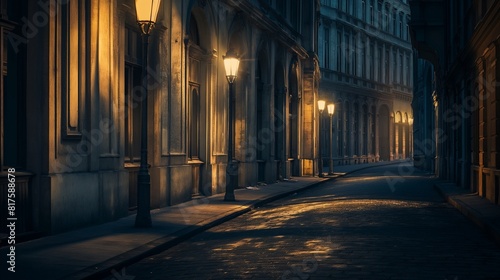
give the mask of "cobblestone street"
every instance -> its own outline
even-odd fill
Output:
[[[455,209],[448,205],[433,188],[433,178],[407,165],[393,165],[368,169],[328,182],[309,190],[266,205],[198,235],[162,253],[148,258],[117,272],[106,279],[167,279],[442,279],[500,279],[500,250],[478,228]]]

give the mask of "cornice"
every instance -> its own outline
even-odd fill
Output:
[[[269,33],[273,35],[274,38],[281,42],[285,45],[290,47],[301,59],[305,59],[309,57],[307,50],[303,47],[301,45],[298,38],[290,35],[287,31],[277,23],[269,18],[263,11],[247,0],[225,0],[226,3],[232,7],[243,13],[257,26],[265,30]]]

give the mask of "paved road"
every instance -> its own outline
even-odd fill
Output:
[[[500,279],[500,249],[455,209],[445,203],[433,188],[431,177],[412,169],[408,164],[367,169],[339,179],[325,183],[311,190],[277,201],[218,226],[160,254],[143,260],[107,278],[113,279],[441,279]]]

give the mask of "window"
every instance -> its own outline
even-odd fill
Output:
[[[346,33],[344,36],[345,42],[344,40],[345,50],[345,57],[344,55],[345,63],[345,73],[348,74],[350,73],[350,47],[349,34]]]
[[[140,159],[141,129],[142,95],[143,97],[142,76],[142,46],[139,33],[135,31],[137,28],[130,28],[126,27],[125,32],[125,93],[124,99],[125,103],[125,162],[138,162]]]
[[[375,48],[373,43],[371,43],[370,46],[370,79],[373,80],[375,79],[375,75],[374,77],[375,71]]]
[[[378,74],[378,81],[382,83],[383,82],[382,77],[383,79],[383,69],[382,54],[383,56],[382,47],[380,46],[378,46],[377,56]]]
[[[384,25],[385,25],[383,29],[383,30],[388,31],[389,31],[389,9],[387,5],[385,5],[384,10]]]
[[[394,49],[393,56],[393,74],[392,81],[394,84],[397,80],[397,69],[398,71],[397,62],[397,54],[395,50]]]
[[[410,69],[411,71],[410,64],[410,57],[408,56],[406,56],[406,84],[407,86],[411,86],[411,73]]]
[[[329,46],[330,38],[330,32],[329,28],[324,28],[324,55],[323,53],[324,60],[323,64],[324,68],[330,68],[330,44]]]
[[[396,10],[394,10],[392,14],[392,18],[393,22],[392,25],[392,29],[393,35],[397,36],[396,35],[397,25],[396,20],[397,22],[397,17]]]
[[[298,33],[299,31],[300,33],[300,1],[294,1],[290,2],[290,20],[292,25]],[[330,5],[330,0],[328,0],[329,5],[328,6]]]
[[[125,71],[125,146],[125,161],[130,162],[137,162],[140,160],[141,128],[141,119],[142,103],[141,103],[143,91],[141,80],[141,67],[126,62]]]
[[[357,44],[357,33],[354,33],[353,36],[353,45],[351,57],[352,63],[352,75],[357,75],[357,57],[358,53]]]
[[[385,56],[385,83],[388,84],[389,84],[390,69],[389,64],[390,55],[389,50],[386,49]]]
[[[365,0],[362,0],[361,8],[362,10],[362,20],[365,21],[366,21],[366,4]]]
[[[0,55],[0,73],[3,77],[0,80],[0,105],[3,112],[0,116],[0,171],[10,168],[26,169],[27,149],[27,117],[26,100],[27,96],[26,87],[26,63],[27,49],[26,44],[21,44],[17,45],[8,43],[9,41],[7,30],[10,30],[10,24],[3,25],[4,22],[0,21],[1,28],[0,31],[0,41],[3,45],[3,51]],[[22,36],[21,28],[14,28],[10,34],[17,36]],[[20,24],[22,22],[14,16],[9,18]],[[21,14],[21,8],[15,7],[16,10]],[[7,205],[7,199],[5,195],[5,203],[0,205]],[[7,193],[7,188],[5,188],[5,194]]]
[[[406,27],[406,31],[405,36],[406,34],[405,39],[407,41],[409,41],[409,35],[410,31],[409,29],[409,25],[407,22]]]
[[[200,102],[199,85],[195,84],[190,84],[189,108],[189,113],[190,111],[188,122],[190,130],[189,133],[189,153],[188,157],[191,159],[199,159],[199,140],[200,118]]]
[[[399,19],[399,37],[402,38],[403,38],[403,14],[400,14]]]
[[[363,78],[365,78],[366,72],[366,51],[365,42],[363,41],[361,41],[361,75],[359,75]]]
[[[400,84],[403,84],[403,56],[404,55],[400,54],[399,59],[399,78],[398,80]]]
[[[337,33],[337,71],[342,72],[342,33],[343,32],[339,31]]]
[[[286,2],[288,1],[282,0],[277,0],[276,3],[276,8],[277,12],[285,18],[286,18]]]
[[[374,0],[370,0],[370,21],[371,25],[375,25],[375,24],[374,15],[375,17],[374,10]]]
[[[203,51],[200,45],[199,34],[196,18],[191,14],[190,35],[190,39],[192,38],[191,44],[189,48],[189,62],[188,66],[189,72],[189,82],[187,92],[187,106],[188,112],[187,116],[188,134],[188,143],[187,150],[189,160],[195,160],[200,159],[199,146],[200,148],[200,120],[201,100],[202,66],[202,59]]]
[[[377,7],[377,22],[378,20],[377,24],[378,28],[382,30],[383,28],[382,10],[382,3],[380,2],[378,2]]]
[[[331,4],[330,0],[321,0],[321,4],[326,6],[330,6]]]

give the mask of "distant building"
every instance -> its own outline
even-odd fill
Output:
[[[411,25],[413,46],[420,61],[417,65],[418,81],[418,99],[425,100],[432,98],[432,108],[427,101],[423,118],[431,122],[416,122],[416,130],[432,130],[432,134],[422,135],[415,138],[415,143],[428,143],[427,148],[422,149],[421,155],[425,160],[424,167],[436,173],[440,178],[453,181],[460,186],[478,194],[499,205],[500,189],[500,143],[499,139],[500,125],[500,66],[498,62],[500,51],[500,1],[488,0],[475,1],[469,0],[443,0],[431,1],[415,0],[410,2],[412,17]]]
[[[141,34],[136,22],[134,0],[89,0],[53,1],[7,0],[0,3],[0,32],[2,72],[0,83],[1,134],[0,143],[1,192],[0,196],[1,220],[6,221],[7,168],[16,168],[18,200],[17,214],[21,216],[17,232],[57,232],[111,220],[128,215],[136,207],[137,173],[140,158],[141,74],[143,64]],[[317,56],[317,36],[319,1],[255,0],[163,0],[149,44],[148,156],[151,176],[151,207],[158,208],[189,201],[194,196],[225,192],[228,139],[228,89],[222,57],[232,48],[240,55],[241,61],[235,86],[234,141],[234,160],[238,161],[237,183],[243,188],[261,182],[271,183],[293,176],[314,176],[317,172],[317,98],[320,75]]]
[[[342,0],[321,0],[321,25],[319,29],[318,50],[322,78],[320,84],[320,98],[335,103],[335,112],[333,118],[333,152],[334,164],[350,164],[412,158],[412,123],[413,115],[411,106],[413,85],[413,65],[412,48],[408,31],[408,23],[410,19],[410,10],[406,1],[394,0],[389,1],[365,0],[346,1]],[[322,154],[324,159],[328,159],[329,143],[328,135],[329,121],[325,114],[322,125]]]

